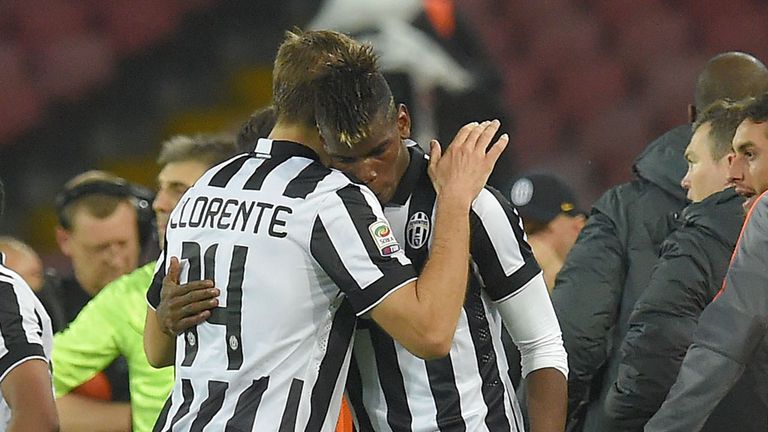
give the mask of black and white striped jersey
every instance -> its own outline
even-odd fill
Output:
[[[494,303],[513,296],[541,271],[526,242],[520,219],[510,204],[495,190],[486,187],[473,203],[471,213],[471,272],[466,300],[457,328],[450,354],[442,359],[427,361],[417,358],[392,339],[372,321],[360,319],[355,339],[353,364],[349,375],[348,394],[359,432],[375,431],[523,431],[522,419],[513,386],[508,375],[508,365],[502,342],[502,320]],[[420,272],[427,258],[434,223],[436,195],[427,173],[427,159],[423,152],[413,143],[409,146],[411,161],[392,202],[383,209],[398,241],[405,246],[407,255]]]
[[[294,142],[260,139],[252,153],[239,155],[207,171],[185,195],[170,216],[164,252],[147,296],[150,306],[156,307],[168,261],[164,257],[178,256],[182,265],[181,282],[212,278],[222,292],[219,305],[206,322],[178,336],[176,344],[176,378],[174,388],[157,422],[156,431],[334,431],[350,360],[356,316],[366,313],[396,289],[415,279],[415,270],[393,236],[375,195],[366,187],[353,183],[344,173],[323,167],[314,151]]]
[[[18,274],[4,266],[4,256],[0,252],[0,383],[17,366],[28,360],[35,359],[40,359],[49,363],[52,347],[52,328],[49,316],[43,306],[29,286]],[[10,419],[10,410],[4,398],[0,394],[0,430],[5,430]],[[51,387],[51,398],[54,391]]]

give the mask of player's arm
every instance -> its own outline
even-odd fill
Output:
[[[132,423],[130,404],[126,402],[115,402],[101,400],[73,393],[69,393],[55,400],[60,419],[62,431],[92,431],[97,430],[105,432],[126,432],[131,431]]]
[[[507,329],[521,354],[522,375],[526,380],[526,399],[532,432],[555,431],[562,431],[565,425],[567,409],[567,357],[563,344],[559,324],[550,300],[543,274],[539,273],[509,297],[500,301],[497,306]]]
[[[48,365],[43,359],[31,358],[18,365],[8,372],[0,384],[3,396],[11,411],[11,416],[7,431],[12,432],[41,431],[59,431],[59,424],[52,391]]]
[[[479,125],[468,125],[461,129],[443,156],[438,143],[433,142],[429,171],[438,194],[435,227],[430,255],[417,281],[409,283],[387,297],[372,309],[371,316],[381,327],[413,354],[423,358],[433,358],[445,356],[449,352],[465,296],[469,267],[469,212],[471,205],[484,185],[499,156],[507,144],[508,138],[504,135],[486,152],[500,124],[496,121]]]

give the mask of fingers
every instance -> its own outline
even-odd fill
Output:
[[[500,127],[500,123],[497,119],[487,123],[481,132],[475,144],[475,149],[478,150],[486,151],[493,138],[498,131]]]
[[[173,330],[178,334],[195,326],[202,323],[210,317],[211,311],[205,310],[193,316],[183,318],[176,323],[177,328]]]
[[[171,257],[169,268],[164,280],[166,280],[174,283],[178,283],[180,274],[180,263],[176,257]]]
[[[430,143],[430,158],[429,165],[433,167],[436,166],[442,155],[442,151],[440,143],[436,140],[432,140]]]
[[[509,141],[509,137],[507,133],[503,133],[499,138],[493,145],[488,152],[486,156],[486,160],[494,166],[498,160],[498,159],[507,146]]]
[[[478,122],[472,122],[465,125],[458,131],[451,144],[451,146],[458,144],[459,145],[463,144],[467,139],[471,132],[475,130],[478,126]]]

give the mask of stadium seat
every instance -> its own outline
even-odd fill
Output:
[[[56,98],[76,98],[82,96],[89,88],[103,83],[113,74],[116,60],[111,47],[105,39],[95,36],[81,36],[81,37],[64,40],[50,45],[36,58],[36,66],[39,85],[49,96]]]

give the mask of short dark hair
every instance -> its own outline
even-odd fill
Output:
[[[755,123],[762,123],[768,121],[768,93],[765,93],[755,98],[753,98],[745,102],[744,113],[744,119],[748,119]]]
[[[270,134],[276,123],[276,114],[273,106],[269,105],[258,110],[251,114],[247,121],[241,126],[236,139],[237,146],[241,151],[245,152],[253,150],[259,138],[265,138]]]
[[[388,120],[393,119],[396,112],[394,101],[390,88],[378,68],[378,62],[371,45],[361,44],[328,64],[322,77],[318,78],[315,87],[315,112],[317,123],[321,132],[326,139],[330,138],[351,148],[370,135],[370,122],[378,114],[384,112]]]
[[[707,63],[704,69],[697,78],[695,97],[696,108],[701,111],[718,100],[727,98],[736,101],[750,97],[755,97],[768,91],[768,70],[762,62],[750,54],[735,51],[718,54],[711,58]]]
[[[181,135],[174,136],[162,143],[160,152],[156,162],[162,167],[169,163],[189,161],[198,161],[210,167],[231,157],[238,153],[238,148],[234,140],[230,135],[222,134],[198,134],[193,136]]]
[[[744,105],[726,100],[719,100],[707,107],[703,113],[698,116],[692,127],[694,132],[703,125],[709,123],[711,128],[709,134],[713,144],[710,149],[713,160],[720,160],[732,151],[732,141],[738,126],[744,118]]]
[[[360,44],[342,33],[327,30],[309,31],[303,32],[298,29],[286,32],[285,38],[278,50],[273,69],[273,104],[278,121],[286,121],[298,123],[308,127],[314,127],[315,121],[312,87],[313,80],[322,72],[324,66],[345,51]]]

